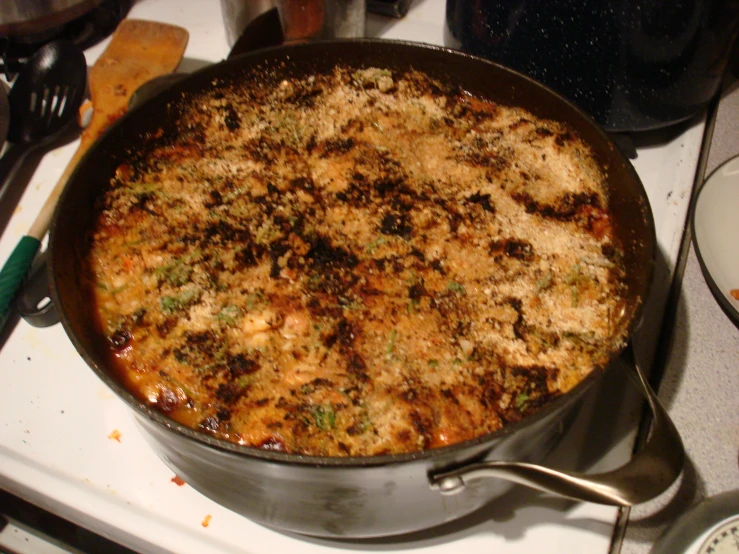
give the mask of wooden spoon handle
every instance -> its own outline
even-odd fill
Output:
[[[28,274],[30,268],[34,258],[40,247],[40,241],[32,237],[24,236],[16,246],[13,252],[0,271],[0,329],[2,329],[8,318],[11,310],[11,306],[23,283]]]
[[[54,188],[48,197],[33,223],[30,227],[27,235],[40,241],[48,231],[57,202],[69,179],[79,162],[92,144],[92,142],[81,143],[63,172]]]

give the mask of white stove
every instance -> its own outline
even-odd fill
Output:
[[[316,539],[267,529],[220,506],[185,485],[178,484],[174,475],[153,453],[139,433],[129,409],[102,384],[75,351],[60,324],[42,330],[14,320],[0,339],[0,488],[101,535],[137,551],[186,553],[227,552],[256,554],[278,552],[301,554],[349,551],[528,554],[534,552],[573,554],[606,554],[619,551],[611,542],[620,512],[617,508],[569,501],[518,488],[488,508],[444,527],[406,537],[356,541]],[[654,353],[669,285],[676,265],[704,132],[704,116],[674,129],[636,138],[638,158],[632,161],[647,190],[655,217],[661,264],[637,344],[639,359],[649,361]],[[591,395],[570,433],[547,462],[554,467],[598,471],[622,464],[631,454],[641,407],[624,378],[615,374],[602,384],[604,395]],[[227,57],[228,50],[218,2],[198,0],[148,0],[135,3],[128,17],[166,21],[186,28],[191,36],[180,71],[187,72]],[[77,147],[73,142],[46,154],[35,169],[0,241],[0,260],[5,260],[29,226]],[[443,45],[445,0],[416,0],[407,15],[399,20],[368,16],[367,35]],[[107,40],[85,51],[90,66],[107,45]]]

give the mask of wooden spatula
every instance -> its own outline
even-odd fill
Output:
[[[27,234],[20,241],[0,272],[0,329],[4,324],[10,312],[10,307],[26,276],[40,244],[49,227],[58,199],[75,167],[92,144],[111,124],[125,113],[130,96],[140,86],[151,79],[174,71],[182,59],[189,37],[188,31],[180,27],[157,22],[131,19],[125,19],[120,23],[107,47],[90,71],[88,81],[93,109],[92,119],[81,135],[79,146]]]

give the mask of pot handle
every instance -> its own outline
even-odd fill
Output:
[[[648,501],[665,491],[681,473],[684,461],[684,448],[676,428],[645,379],[636,362],[632,344],[625,349],[625,360],[629,375],[646,398],[653,418],[651,432],[642,449],[634,455],[629,462],[617,469],[599,474],[588,475],[580,473],[560,471],[529,463],[496,461],[477,463],[430,475],[430,486],[445,495],[461,492],[469,481],[486,478],[499,478],[525,485],[536,489],[579,500],[608,505],[627,506]]]

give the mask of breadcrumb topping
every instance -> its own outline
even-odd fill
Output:
[[[332,74],[284,80],[276,87],[215,83],[210,90],[183,99],[178,134],[149,141],[118,170],[101,200],[89,248],[90,294],[115,365],[132,393],[177,421],[239,444],[308,455],[363,456],[416,451],[443,446],[489,433],[529,415],[577,384],[623,342],[617,323],[623,310],[619,245],[614,243],[602,174],[586,145],[570,130],[556,122],[541,120],[517,107],[502,106],[447,87],[418,72],[395,74],[382,68],[337,68]]]

